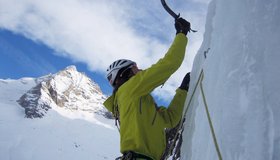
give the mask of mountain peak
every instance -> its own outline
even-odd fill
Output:
[[[74,111],[83,111],[93,113],[97,113],[108,116],[110,117],[103,105],[106,98],[100,89],[100,87],[84,74],[78,72],[75,66],[69,66],[55,74],[46,76],[49,78],[39,78],[40,80],[35,87],[32,88],[19,99],[18,102],[21,106],[25,108],[26,117],[31,118],[40,118],[46,114],[49,109],[63,108],[64,109]]]
[[[76,66],[75,65],[71,65],[67,67],[63,70],[68,71],[77,71],[78,73]]]

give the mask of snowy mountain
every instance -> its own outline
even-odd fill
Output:
[[[29,160],[33,159],[44,160],[54,159],[65,160],[73,160],[80,159],[89,160],[114,159],[119,153],[119,134],[112,119],[105,118],[107,111],[103,108],[102,103],[106,97],[102,93],[97,84],[90,80],[87,76],[78,72],[73,65],[55,74],[37,78],[22,78],[18,80],[6,79],[0,79],[0,160]]]
[[[280,44],[280,0],[236,0],[232,1],[226,0],[212,0],[209,6],[203,43],[195,59],[191,75],[191,86],[185,109],[186,113],[186,121],[184,127],[182,153],[182,159],[201,160],[215,160],[219,159],[232,160],[280,160],[280,103],[279,99],[280,95],[280,62]]]
[[[70,66],[65,69],[53,75],[50,75],[35,79],[36,85],[29,90],[28,92],[21,96],[18,102],[25,110],[26,117],[31,118],[40,118],[46,114],[49,109],[54,108],[61,108],[74,111],[82,111],[92,113],[97,113],[103,115],[110,115],[102,105],[106,98],[101,91],[98,85],[85,75],[77,71],[75,66]]]

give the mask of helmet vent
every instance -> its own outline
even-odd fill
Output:
[[[114,62],[113,65],[114,68],[116,63],[116,62]]]
[[[124,61],[120,64],[121,65],[127,62],[126,60]]]
[[[119,60],[116,65],[117,67],[121,61],[122,60]]]

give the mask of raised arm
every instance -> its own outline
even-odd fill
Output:
[[[163,58],[149,68],[138,73],[128,81],[126,87],[128,87],[131,89],[131,93],[132,95],[137,97],[148,94],[155,88],[159,86],[165,82],[180,66],[182,64],[185,54],[185,50],[187,43],[187,39],[185,35],[181,33],[177,34],[171,46],[168,51]]]

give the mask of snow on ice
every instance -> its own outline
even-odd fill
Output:
[[[202,68],[204,72],[204,78],[202,82],[205,94],[219,149],[223,159],[230,160],[250,160],[276,160],[280,159],[280,99],[279,101],[280,93],[280,62],[280,44],[280,11],[279,0],[269,0],[265,1],[257,0],[237,0],[233,1],[223,0],[213,0],[209,5],[206,26],[203,43],[197,55],[193,66],[190,92],[194,91],[194,86],[197,81],[199,74]],[[187,115],[183,139],[182,155],[182,159],[202,160],[208,160],[219,159],[210,129],[200,87],[198,87]],[[209,49],[208,53],[203,54]]]

